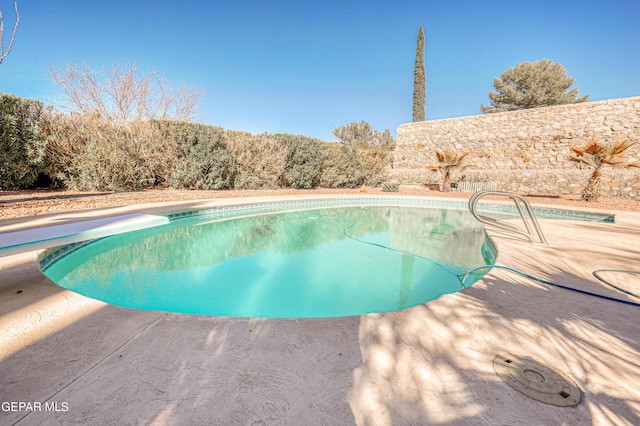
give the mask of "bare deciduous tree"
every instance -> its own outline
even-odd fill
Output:
[[[140,72],[136,65],[122,64],[95,70],[85,64],[81,65],[73,63],[61,69],[50,66],[51,80],[61,91],[64,97],[63,105],[70,110],[85,114],[93,114],[119,122],[134,121],[143,121],[153,119],[165,119],[183,121],[190,121],[196,118],[203,93],[200,89],[184,84],[176,88],[156,71]]]
[[[4,36],[3,38],[4,32],[4,20],[3,15],[1,10],[0,12],[0,65],[2,62],[10,52],[12,48],[14,43],[17,30],[20,20],[20,16],[17,2],[14,4],[17,18],[9,44],[9,45],[6,51],[4,49]]]

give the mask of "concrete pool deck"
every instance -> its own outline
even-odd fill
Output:
[[[482,424],[640,424],[640,308],[553,287],[496,269],[467,289],[403,311],[328,319],[253,319],[187,315],[125,309],[90,299],[56,286],[39,272],[37,250],[0,257],[0,424],[320,424],[325,425]],[[490,232],[500,254],[496,262],[553,282],[630,301],[640,302],[601,283],[590,274],[596,269],[640,269],[640,213],[616,212],[616,223],[539,220],[549,245],[534,245],[516,238]],[[573,379],[584,395],[581,403],[573,407],[557,407],[534,400],[509,387],[493,370],[494,357],[505,353],[530,358]],[[154,204],[43,216],[2,222],[1,233],[130,213],[156,214],[172,210],[201,208],[242,202],[238,199]],[[300,197],[270,197],[249,202],[276,201]]]

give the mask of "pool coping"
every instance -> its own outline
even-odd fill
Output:
[[[0,343],[0,384],[12,383],[0,392],[0,399],[66,401],[72,406],[68,413],[0,413],[12,422],[22,419],[29,423],[53,419],[102,421],[116,418],[129,423],[145,418],[148,422],[211,421],[210,405],[220,412],[218,419],[231,420],[233,413],[216,402],[225,395],[252,395],[257,399],[240,402],[255,416],[265,418],[261,407],[280,405],[273,397],[282,394],[288,408],[279,413],[288,422],[383,424],[429,421],[436,423],[508,423],[516,420],[540,423],[636,423],[640,418],[640,408],[624,401],[640,401],[640,382],[637,371],[625,360],[640,356],[640,331],[633,308],[575,296],[493,270],[474,285],[461,291],[404,311],[322,320],[276,320],[256,321],[240,318],[209,317],[134,311],[111,306],[61,290],[44,278],[38,268],[40,250],[0,258],[0,290],[4,304],[0,324],[9,333]],[[571,284],[601,291],[607,290],[588,277],[595,264],[623,266],[640,257],[640,213],[616,212],[615,224],[540,221],[551,245],[538,245],[488,232],[498,248],[498,261],[516,266],[528,273],[555,277]],[[494,354],[506,350],[528,355],[573,377],[584,394],[583,403],[568,410],[530,401],[496,379],[490,365]],[[23,228],[122,214],[134,211],[156,214],[181,206],[202,208],[212,204],[254,204],[258,198],[188,202],[158,203],[98,211],[67,213],[23,224]],[[245,365],[233,356],[212,370],[178,368],[175,373],[163,364],[181,353],[186,362],[209,359],[221,350],[235,352],[251,362]],[[128,396],[138,418],[129,409],[95,396],[109,388]],[[163,393],[151,398],[145,385],[125,392],[132,380],[151,382]],[[255,381],[239,393],[236,380],[249,372],[255,378],[273,377],[267,381]],[[177,374],[195,378],[205,376],[217,384],[212,388],[203,381],[181,386]],[[393,347],[398,361],[389,376],[384,349]],[[195,406],[184,402],[197,395],[209,403]],[[78,348],[85,348],[79,365],[70,362]],[[256,334],[249,347],[242,343],[252,328]],[[297,375],[307,375],[306,385],[295,385]],[[441,328],[439,319],[444,319],[458,326]],[[200,345],[211,340],[215,344],[205,353]],[[156,349],[149,342],[174,342]],[[418,398],[405,396],[401,390],[417,392]],[[314,387],[312,383],[326,383],[325,391]],[[230,407],[240,407],[233,400],[225,400]],[[295,348],[299,350],[282,353],[280,348]],[[277,385],[283,378],[291,385]],[[159,370],[142,367],[155,364]],[[130,360],[120,367],[119,359]]]
[[[465,211],[467,203],[463,201],[456,202],[445,199],[428,199],[404,197],[372,197],[362,196],[360,197],[346,197],[326,199],[320,198],[295,199],[276,202],[243,203],[230,206],[173,210],[154,215],[137,213],[79,222],[80,229],[54,237],[29,242],[22,245],[16,245],[14,241],[22,235],[32,236],[34,230],[18,231],[6,234],[0,234],[0,256],[13,254],[53,245],[39,255],[40,267],[43,271],[58,260],[89,244],[112,235],[164,225],[177,220],[203,216],[224,219],[233,219],[239,214],[263,214],[272,212],[291,211],[337,207],[392,206],[403,206],[425,208],[454,208]],[[612,223],[614,216],[609,214],[546,208],[534,208],[536,213],[553,214],[565,217],[555,219],[603,222]],[[486,203],[478,207],[481,212],[504,212],[515,213],[517,208],[509,203],[499,204]],[[486,241],[493,254],[493,258],[497,258],[497,249],[493,240],[487,235]],[[2,247],[2,239],[5,235],[10,237],[14,245],[8,248]],[[70,228],[73,224],[51,226],[49,234],[53,234],[58,227]]]
[[[226,204],[224,199],[219,199],[212,202],[199,203],[197,208],[192,207],[194,202],[155,203],[149,212],[148,205],[132,206],[120,213],[111,210],[108,216],[85,219],[79,216],[69,223],[57,224],[56,221],[64,221],[64,216],[54,215],[46,222],[30,228],[28,220],[4,226],[0,225],[0,257],[45,248],[51,248],[116,234],[165,224],[164,216],[171,220],[187,217],[225,213],[230,210],[257,209],[264,205],[264,211],[280,209],[290,203],[291,207],[309,208],[336,205],[360,205],[368,203],[375,205],[399,205],[408,204],[423,207],[453,207],[464,210],[468,204],[463,200],[434,197],[378,195],[353,195],[347,196],[333,195],[325,196],[307,195],[309,196],[265,197],[241,199],[230,199],[239,202]],[[614,222],[614,215],[607,211],[578,209],[537,204],[534,210],[538,213],[566,214],[566,219],[605,221]],[[480,211],[516,211],[512,202],[495,201],[486,201],[478,205]],[[217,205],[216,201],[222,201],[224,205]]]

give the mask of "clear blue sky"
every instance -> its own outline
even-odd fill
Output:
[[[377,130],[390,129],[394,135],[398,125],[411,121],[415,51],[418,26],[424,25],[426,38],[427,120],[480,114],[479,105],[491,103],[487,94],[495,77],[518,63],[549,58],[564,65],[582,95],[589,94],[591,101],[640,95],[640,0],[436,1],[419,0],[231,1],[155,1],[23,0],[18,2],[22,17],[14,48],[0,68],[0,92],[52,102],[55,88],[47,79],[49,63],[58,68],[73,62],[99,67],[124,62],[135,63],[143,70],[158,70],[175,84],[186,82],[204,89],[200,121],[230,129],[260,132],[286,132],[333,140],[332,129],[350,122],[366,120]],[[0,0],[0,7],[5,17],[5,48],[15,19],[12,1]]]

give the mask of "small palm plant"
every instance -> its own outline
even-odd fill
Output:
[[[597,201],[600,192],[601,174],[601,169],[603,165],[610,165],[614,167],[640,167],[638,164],[626,162],[624,158],[624,152],[636,143],[635,142],[629,143],[627,139],[622,140],[609,144],[601,143],[595,137],[585,142],[584,147],[570,147],[572,152],[568,158],[571,161],[577,162],[588,166],[594,169],[590,177],[587,185],[584,189],[582,194],[581,199],[585,201]]]
[[[451,177],[450,175],[452,170],[458,168],[463,169],[467,166],[462,165],[464,158],[468,155],[468,151],[461,154],[450,151],[438,149],[434,152],[440,164],[435,166],[426,166],[427,169],[432,170],[439,170],[443,175],[442,191],[451,191]]]

